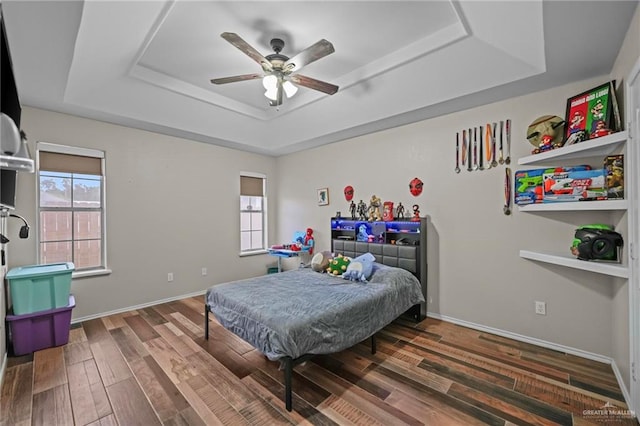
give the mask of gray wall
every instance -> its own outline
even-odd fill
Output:
[[[22,122],[30,143],[31,152],[35,154],[35,140],[104,150],[106,154],[107,225],[108,265],[113,271],[110,275],[73,280],[71,290],[77,301],[72,317],[80,318],[204,290],[209,285],[266,273],[267,255],[239,257],[239,172],[264,173],[267,177],[269,199],[277,197],[275,159],[234,150],[33,108],[24,108]],[[35,228],[36,221],[35,174],[21,173],[18,182],[17,209]],[[10,245],[9,266],[36,264],[36,238],[21,240],[14,238]],[[167,282],[167,272],[174,272],[174,282]],[[269,232],[274,235],[276,222],[272,220]],[[17,233],[17,224],[10,224],[12,235]],[[209,270],[204,278],[200,272],[204,266]]]
[[[516,158],[530,154],[532,147],[525,138],[526,128],[537,117],[547,114],[564,115],[566,98],[608,80],[608,75],[597,79],[576,83],[550,90],[360,137],[278,159],[279,223],[280,237],[293,231],[285,219],[289,217],[304,217],[315,232],[318,249],[329,249],[329,219],[336,211],[349,212],[342,191],[347,184],[355,187],[355,199],[368,202],[372,194],[409,207],[415,203],[419,204],[421,213],[430,217],[432,228],[429,250],[429,311],[438,314],[601,354],[611,357],[612,303],[612,279],[602,275],[537,264],[519,257],[519,249],[568,252],[577,225],[594,222],[612,223],[609,213],[582,214],[558,213],[539,215],[514,211],[510,217],[502,213],[504,168],[481,171],[454,173],[455,135],[461,129],[508,118],[512,120],[512,169],[517,170]],[[417,176],[425,182],[424,191],[417,199],[409,194],[408,181]],[[329,187],[331,205],[320,207],[315,205],[315,189]],[[534,300],[547,301],[547,316],[539,316],[534,313]]]

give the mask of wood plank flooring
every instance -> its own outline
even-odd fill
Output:
[[[46,349],[27,356],[9,358],[0,400],[0,426],[27,425],[324,425],[578,425],[639,425],[629,414],[611,366],[429,318],[417,324],[400,318],[377,334],[377,354],[371,354],[369,340],[337,354],[317,357],[295,368],[293,380],[293,412],[286,412],[283,401],[283,374],[277,362],[271,362],[239,338],[222,328],[211,315],[210,340],[204,341],[204,297],[194,297],[75,324],[71,330],[68,345]]]

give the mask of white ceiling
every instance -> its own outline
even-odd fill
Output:
[[[609,73],[625,36],[638,1],[296,1],[1,1],[21,104],[63,112],[248,151],[277,156],[523,94]],[[302,68],[302,74],[340,86],[339,92],[332,96],[303,87],[279,108],[269,107],[260,79],[213,86],[209,79],[262,72],[258,64],[219,36],[223,32],[235,32],[264,55],[272,54],[269,39],[280,36],[286,43],[282,53],[290,57],[323,38],[333,43],[336,52]]]

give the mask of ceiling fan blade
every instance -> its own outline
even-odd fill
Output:
[[[283,69],[286,72],[294,72],[309,64],[330,54],[335,51],[332,43],[324,39],[322,39],[291,58],[284,64]]]
[[[333,95],[338,91],[339,87],[335,85],[322,81],[298,74],[289,76],[289,78],[292,82],[302,86],[326,93],[326,94]]]
[[[255,79],[263,77],[263,74],[259,74],[250,74],[240,75],[229,77],[213,79],[209,80],[214,84],[225,84],[230,83]]]
[[[239,36],[235,33],[227,32],[223,32],[220,36],[251,58],[256,62],[262,66],[265,71],[272,71],[272,65],[266,58]]]

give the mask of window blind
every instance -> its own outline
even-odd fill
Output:
[[[102,175],[102,162],[100,158],[76,155],[42,151],[39,152],[39,169],[43,171],[61,172],[96,175]]]
[[[264,196],[264,190],[263,192],[264,184],[264,179],[260,178],[245,176],[241,176],[240,187],[240,195],[247,196]]]

